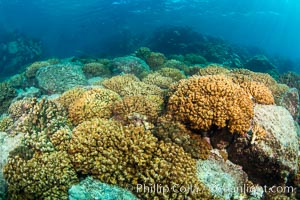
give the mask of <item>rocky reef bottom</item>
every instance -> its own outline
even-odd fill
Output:
[[[0,84],[0,152],[0,199],[22,200],[39,199],[69,199],[73,200],[86,199],[212,199],[299,199],[300,179],[299,160],[299,96],[297,88],[292,88],[277,80],[267,73],[255,72],[242,68],[232,68],[216,63],[189,64],[150,50],[145,47],[129,56],[114,58],[80,58],[52,59],[31,63],[23,73],[14,76]]]

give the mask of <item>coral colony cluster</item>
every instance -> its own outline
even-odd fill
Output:
[[[143,47],[131,55],[109,59],[105,58],[93,59],[53,59],[35,62],[29,65],[24,73],[19,74],[0,84],[0,111],[2,115],[0,122],[1,171],[0,176],[0,199],[24,200],[45,199],[215,199],[297,199],[300,186],[300,174],[298,162],[298,108],[299,100],[297,76],[289,73],[277,80],[267,73],[257,72],[242,68],[232,68],[220,64],[207,62],[204,57],[188,54],[185,59],[169,58],[163,54]]]

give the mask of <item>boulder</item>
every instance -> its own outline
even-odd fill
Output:
[[[233,162],[242,166],[244,171],[248,174],[250,180],[255,183],[268,186],[279,185],[285,185],[289,176],[295,174],[297,170],[298,156],[298,142],[296,126],[290,112],[283,107],[272,105],[256,105],[254,109],[254,123],[263,128],[265,131],[264,137],[258,137],[259,139],[254,140],[255,136],[253,131],[251,139],[242,136],[236,137],[233,143],[229,146],[228,153],[228,158]]]

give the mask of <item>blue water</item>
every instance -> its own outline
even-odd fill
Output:
[[[169,25],[190,26],[196,31],[225,39],[235,43],[260,47],[272,54],[276,54],[294,59],[300,59],[300,1],[296,0],[202,0],[118,0],[112,1],[104,0],[5,0],[0,0],[0,31],[17,31],[31,37],[37,38],[43,42],[45,57],[50,56],[62,57],[78,55],[99,55],[128,53],[126,47],[126,41],[136,37],[140,40],[130,42],[142,43],[143,38],[148,37],[157,27]]]

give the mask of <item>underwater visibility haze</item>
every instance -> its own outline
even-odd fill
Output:
[[[201,200],[227,199],[246,200],[300,199],[300,162],[299,158],[300,130],[299,98],[300,76],[300,1],[296,0],[87,0],[0,0],[0,200],[84,200],[184,199]]]

